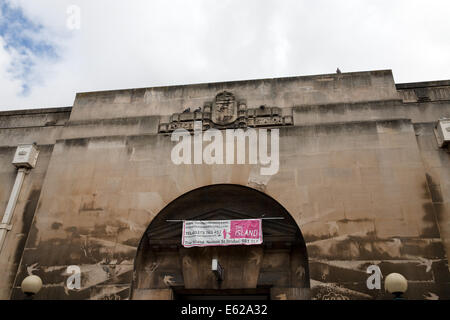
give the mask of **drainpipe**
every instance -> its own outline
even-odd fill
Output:
[[[22,145],[17,148],[12,164],[16,166],[18,170],[14,185],[4,214],[2,220],[0,224],[0,254],[1,254],[8,230],[9,232],[12,228],[11,222],[24,179],[29,170],[35,167],[38,155],[38,151],[35,144],[32,145]]]
[[[1,253],[6,236],[7,232],[11,230],[12,226],[10,223],[13,216],[14,211],[21,189],[24,179],[28,169],[24,168],[19,168],[17,174],[16,178],[9,200],[2,220],[0,226],[0,253]]]

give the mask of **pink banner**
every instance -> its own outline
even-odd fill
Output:
[[[182,243],[184,247],[224,246],[239,245],[258,245],[263,243],[262,222],[259,218],[254,220],[225,220],[191,221],[185,221],[183,224],[183,228]]]
[[[230,239],[258,239],[260,236],[260,232],[261,220],[235,220],[231,221],[230,230]]]

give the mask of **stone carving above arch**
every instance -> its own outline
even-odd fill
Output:
[[[237,109],[235,96],[231,92],[223,91],[217,95],[213,104],[212,105],[211,116],[211,120],[214,124],[221,125],[228,125],[233,123],[237,120],[238,116],[238,111]],[[240,106],[244,105],[240,103]]]
[[[217,94],[213,102],[206,102],[203,106],[193,111],[187,109],[182,113],[176,113],[171,116],[168,123],[160,123],[158,133],[170,133],[177,129],[185,129],[189,131],[193,131],[195,121],[201,121],[203,125],[203,130],[207,130],[211,128],[224,129],[267,127],[293,125],[293,116],[283,116],[281,108],[277,107],[271,107],[264,105],[254,108],[248,108],[247,103],[243,100],[237,100],[233,93],[227,91],[223,91]]]

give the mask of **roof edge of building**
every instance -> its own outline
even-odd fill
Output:
[[[190,87],[212,86],[216,85],[239,84],[256,82],[261,81],[272,81],[276,80],[283,81],[287,81],[297,79],[319,79],[325,77],[331,77],[346,76],[368,74],[384,74],[388,73],[392,75],[392,69],[385,69],[383,70],[362,71],[343,73],[339,74],[335,73],[325,74],[308,75],[302,76],[288,76],[284,77],[264,78],[256,79],[236,80],[224,81],[195,83],[178,85],[174,85],[158,86],[148,87],[134,88],[122,89],[104,90],[84,92],[78,92],[76,96],[83,96],[101,94],[116,92],[136,91],[140,90],[157,89],[173,89]]]
[[[410,89],[433,87],[450,86],[450,80],[437,80],[435,81],[414,82],[408,83],[402,83],[396,84],[396,88],[399,90]]]
[[[73,107],[69,106],[70,107],[48,107],[42,108],[24,109],[10,110],[4,111],[0,111],[0,116],[7,116],[28,115],[43,114],[54,113],[58,113],[71,112],[71,111]]]

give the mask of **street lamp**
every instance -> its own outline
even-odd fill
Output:
[[[403,294],[407,291],[408,285],[407,279],[402,275],[398,273],[391,273],[386,277],[385,282],[385,290],[390,293],[394,295],[394,300],[403,300],[406,299],[402,297],[402,293]]]
[[[27,299],[32,300],[33,296],[39,292],[42,287],[42,282],[41,278],[35,275],[30,275],[23,280],[21,284],[21,288],[23,292],[27,297]]]

